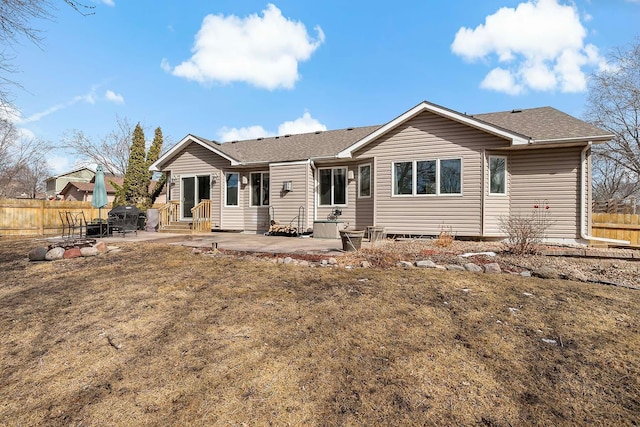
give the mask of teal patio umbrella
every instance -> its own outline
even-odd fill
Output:
[[[96,170],[95,181],[92,198],[92,206],[99,209],[99,218],[101,223],[101,209],[106,206],[108,201],[107,196],[104,173],[102,165],[98,165]]]

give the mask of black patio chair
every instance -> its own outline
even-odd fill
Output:
[[[87,231],[87,224],[85,216],[83,211],[73,212],[67,210],[66,216],[69,228],[69,233],[68,237],[75,238],[77,233],[79,238],[86,237]]]

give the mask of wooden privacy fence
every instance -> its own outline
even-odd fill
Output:
[[[18,199],[0,199],[0,235],[53,235],[62,233],[62,224],[59,212],[69,211],[78,212],[83,211],[87,221],[98,218],[99,210],[93,207],[90,202],[34,200]],[[101,212],[102,219],[107,219],[107,212],[112,208],[110,203]]]
[[[640,246],[640,214],[593,213],[592,220],[592,236],[620,240],[628,240],[632,246]]]

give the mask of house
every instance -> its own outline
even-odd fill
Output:
[[[90,182],[82,182],[72,181],[67,183],[67,184],[60,193],[60,195],[64,200],[71,201],[82,201],[91,202],[95,183],[95,175]],[[107,193],[107,197],[108,203],[112,203],[115,200],[116,190],[113,184],[120,186],[122,186],[124,181],[124,177],[112,175],[105,175],[105,186]],[[149,192],[155,187],[157,181],[152,180],[149,187]],[[160,199],[166,197],[164,188],[160,195]]]
[[[91,181],[95,175],[95,171],[87,167],[81,167],[71,171],[47,178],[45,181],[45,191],[47,199],[52,199],[57,198],[68,183],[72,181],[75,182],[82,182],[86,183]]]
[[[456,235],[474,238],[504,238],[499,219],[511,215],[529,215],[537,204],[548,206],[552,225],[548,231],[548,239],[565,242],[583,242],[589,239],[591,216],[591,145],[609,141],[613,135],[551,107],[469,115],[424,101],[383,125],[219,143],[189,134],[153,163],[151,170],[169,173],[167,203],[175,208],[175,221],[193,221],[194,209],[201,201],[211,200],[210,220],[212,229],[263,232],[272,220],[310,230],[316,221],[326,220],[335,208],[341,210],[340,220],[357,229],[373,226],[384,227],[388,234],[437,235],[444,227]]]

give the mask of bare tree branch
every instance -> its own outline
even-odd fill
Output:
[[[600,149],[595,150],[594,185],[596,197],[607,197],[607,198],[628,196],[639,191],[640,163],[640,38],[628,48],[620,48],[609,55],[610,68],[594,73],[590,78],[586,118],[595,125],[606,130],[614,135],[614,139]]]
[[[68,133],[63,139],[63,143],[62,148],[68,149],[77,156],[92,163],[101,164],[109,174],[123,176],[126,170],[130,153],[131,139],[134,127],[127,119],[116,116],[116,128],[98,142],[93,141],[81,131],[75,130]]]

